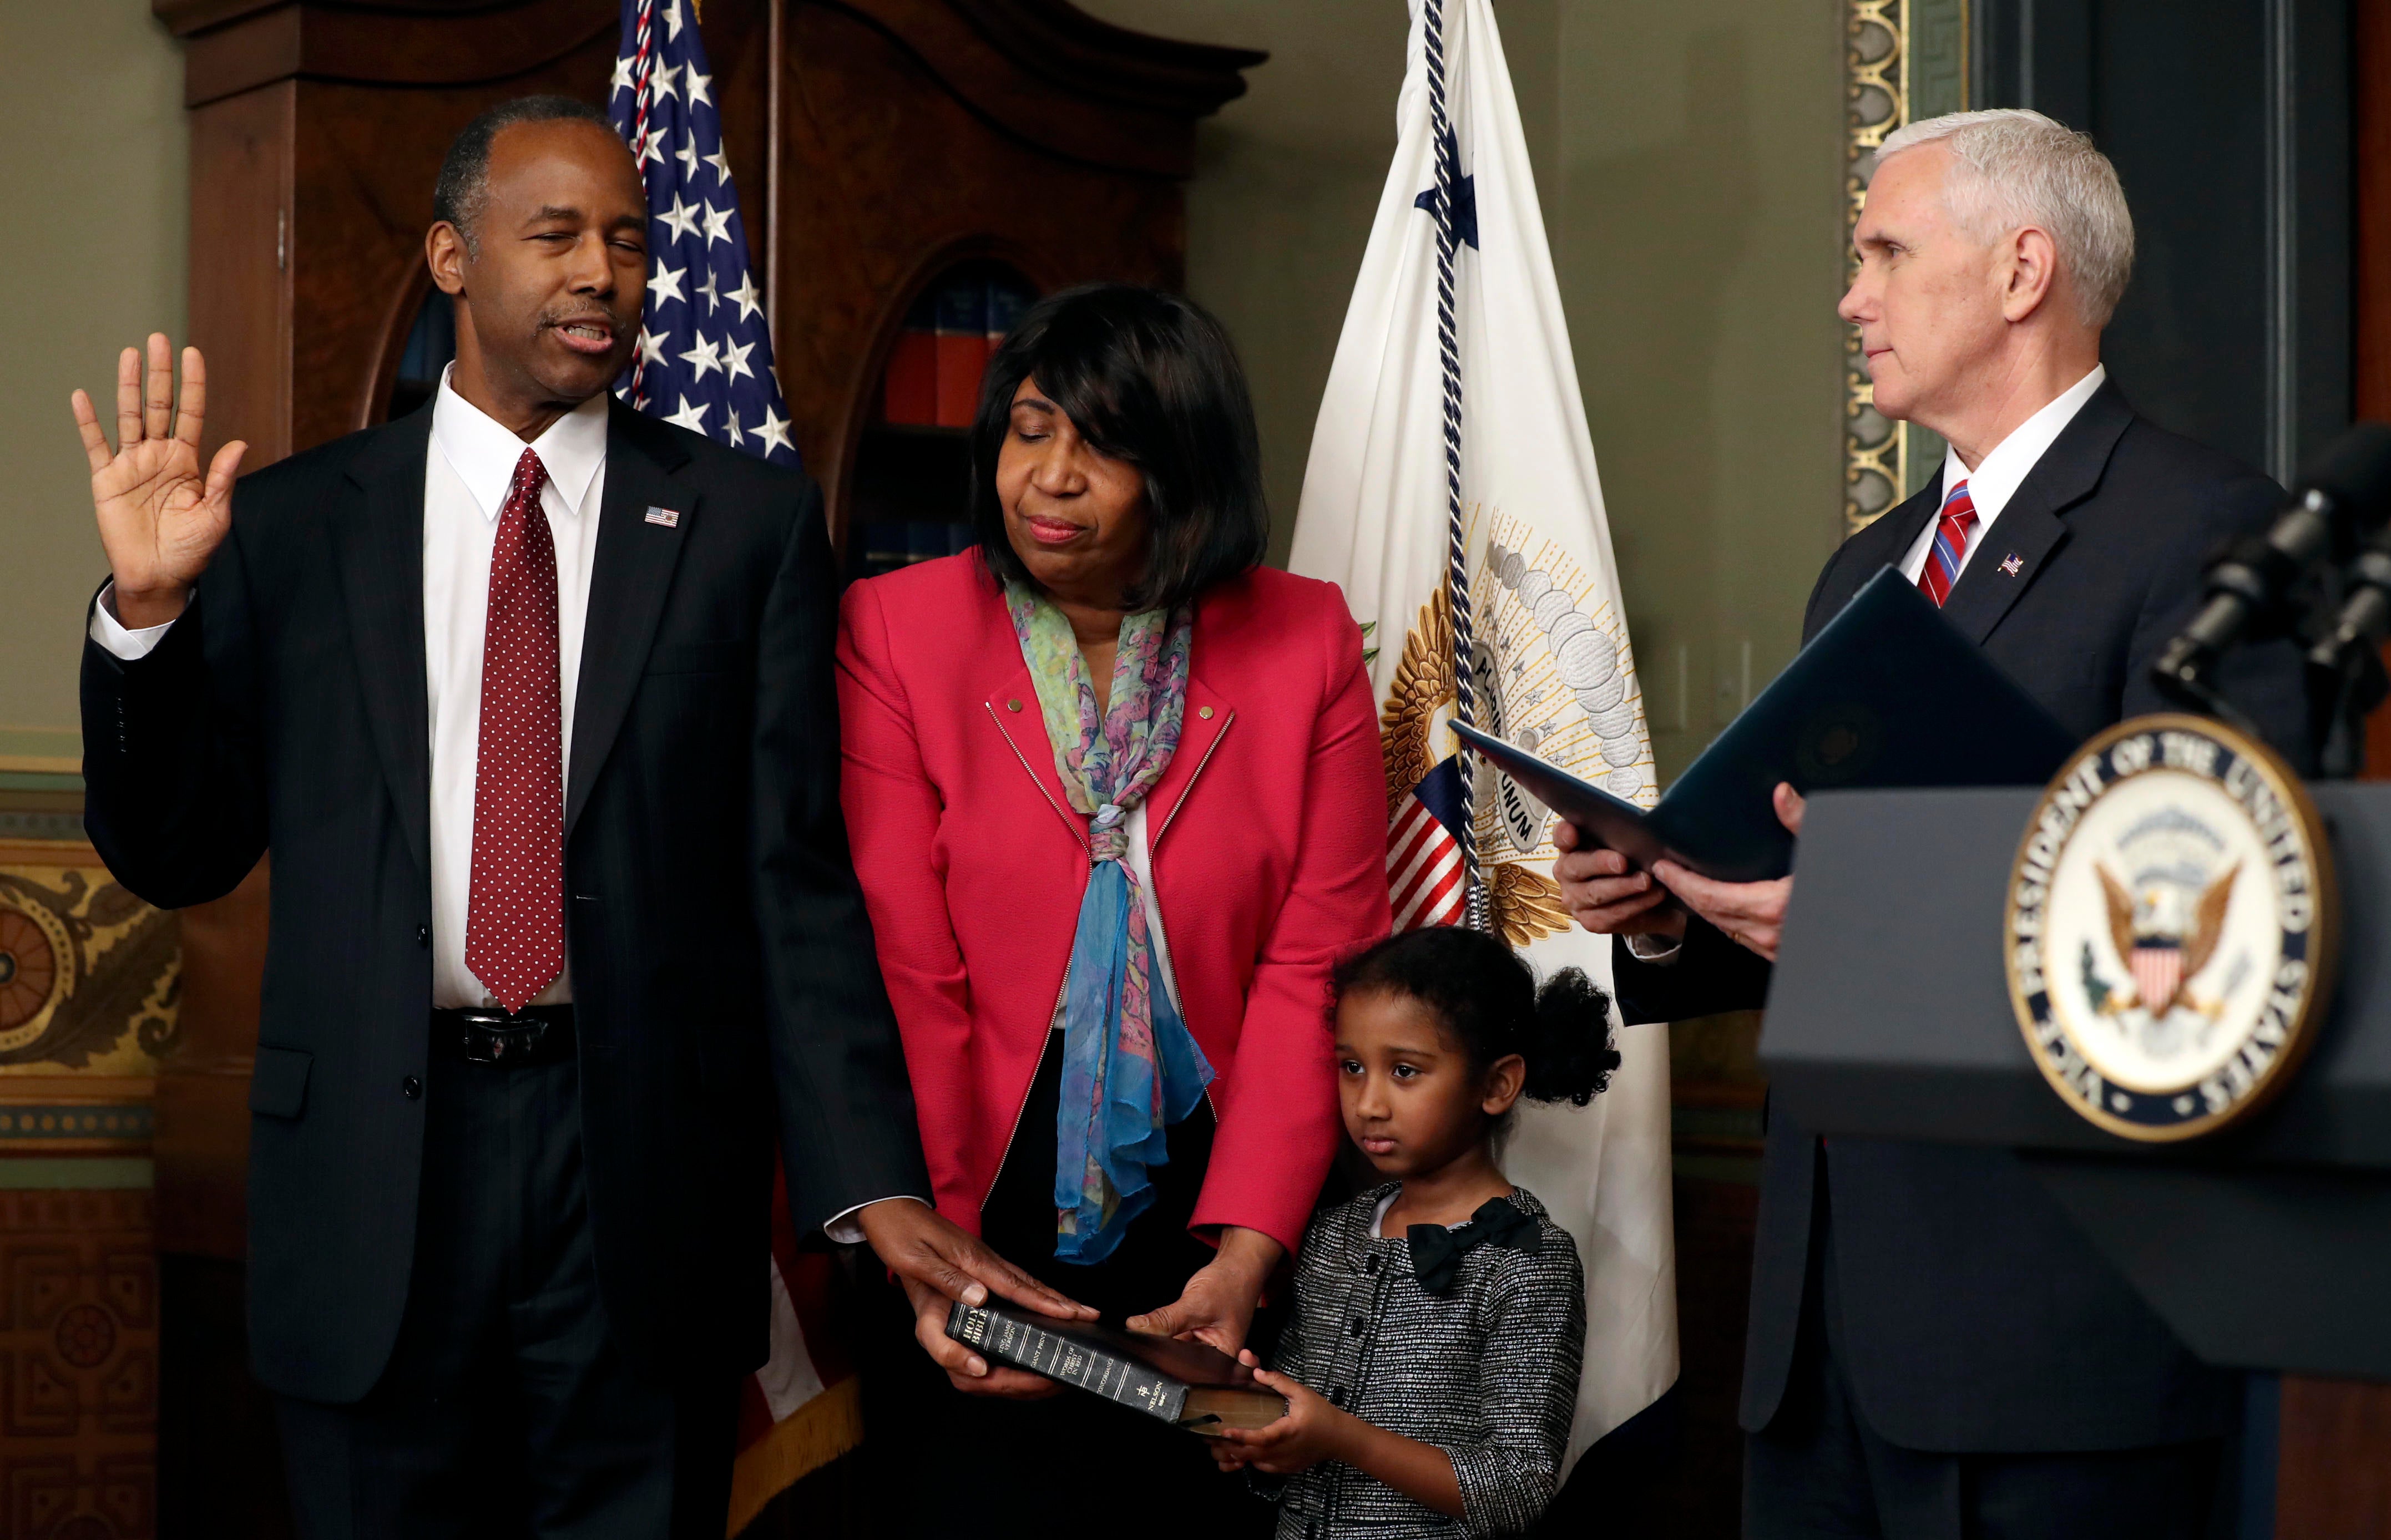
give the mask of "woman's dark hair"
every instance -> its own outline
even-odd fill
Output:
[[[1151,532],[1146,569],[1130,597],[1132,609],[1172,608],[1260,563],[1267,545],[1268,513],[1260,481],[1258,434],[1246,380],[1226,332],[1212,315],[1183,297],[1128,284],[1099,282],[1056,292],[1031,306],[989,363],[972,435],[972,524],[980,549],[993,573],[1027,584],[1030,577],[1008,539],[994,477],[1016,389],[1030,377],[1095,449],[1138,467],[1144,478]]]
[[[1579,968],[1563,969],[1539,986],[1529,965],[1499,940],[1467,927],[1435,927],[1400,933],[1348,957],[1334,971],[1333,999],[1376,991],[1407,996],[1430,1009],[1476,1071],[1482,1072],[1502,1058],[1517,1053],[1525,1060],[1524,1099],[1584,1106],[1606,1087],[1622,1057],[1612,1045],[1609,997]]]

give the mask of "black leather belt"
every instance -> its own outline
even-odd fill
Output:
[[[549,1062],[571,1056],[575,1036],[572,1006],[532,1007],[512,1014],[500,1008],[435,1009],[433,1013],[435,1043],[446,1043],[469,1062],[504,1067]]]

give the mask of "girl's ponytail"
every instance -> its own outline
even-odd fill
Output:
[[[1605,1088],[1622,1059],[1613,1045],[1609,998],[1581,969],[1570,968],[1556,972],[1537,992],[1533,1016],[1519,1050],[1526,1060],[1525,1098],[1543,1103],[1568,1101],[1582,1108]]]

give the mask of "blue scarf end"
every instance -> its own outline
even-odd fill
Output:
[[[1092,875],[1073,953],[1065,1005],[1065,1041],[1053,1201],[1058,1211],[1057,1259],[1082,1264],[1098,1264],[1113,1254],[1131,1222],[1151,1206],[1155,1194],[1148,1172],[1169,1162],[1167,1129],[1192,1115],[1215,1074],[1174,1005],[1157,965],[1149,973],[1150,1018],[1156,1058],[1114,1051],[1128,942],[1126,905],[1135,900],[1124,868],[1117,862],[1105,862]],[[1104,1086],[1101,1109],[1095,1107],[1098,1084]]]

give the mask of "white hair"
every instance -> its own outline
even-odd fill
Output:
[[[1871,173],[1896,154],[1935,143],[1944,146],[1953,157],[1942,188],[1945,209],[1956,224],[1975,239],[1988,242],[2027,225],[2047,230],[2056,247],[2059,265],[2073,280],[2078,314],[2087,326],[2105,327],[2127,284],[2134,254],[2133,224],[2115,170],[2089,136],[2029,109],[2003,109],[1953,113],[1913,122],[1888,135],[1874,156]]]

